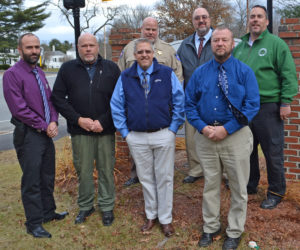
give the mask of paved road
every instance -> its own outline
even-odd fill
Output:
[[[14,128],[14,125],[10,124],[11,114],[4,99],[3,92],[3,86],[2,82],[3,72],[0,72],[0,151],[9,150],[9,149],[13,149],[12,136]],[[64,118],[60,116],[59,121],[59,135],[54,139],[58,139],[66,135],[67,135],[66,126],[66,122]],[[47,78],[49,83],[52,89],[56,76],[56,74],[47,74]]]

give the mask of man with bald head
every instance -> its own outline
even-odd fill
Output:
[[[148,17],[143,20],[141,31],[141,38],[145,38],[152,42],[154,49],[154,56],[160,65],[161,64],[171,67],[181,83],[183,81],[182,70],[182,66],[176,53],[173,47],[167,43],[158,38],[159,30],[158,23],[156,19],[152,17]],[[123,71],[128,68],[132,66],[136,60],[134,54],[134,47],[135,39],[125,46],[119,58],[118,65],[121,71]],[[131,173],[131,177],[125,182],[124,186],[129,186],[139,182],[136,172],[135,165],[132,166]]]
[[[186,38],[182,43],[178,50],[178,54],[182,63],[184,80],[184,87],[186,87],[192,74],[196,68],[213,58],[213,54],[211,48],[211,36],[212,32],[211,25],[211,20],[208,11],[204,8],[198,8],[193,12],[192,19],[193,25],[195,30],[194,34]],[[193,183],[201,177],[203,176],[202,166],[200,165],[200,161],[195,149],[195,144],[194,137],[196,130],[187,120],[185,123],[185,132],[186,146],[189,168],[188,176],[184,177],[183,183]]]
[[[120,74],[120,71],[117,65],[111,61],[103,59],[99,54],[99,46],[95,36],[86,32],[78,38],[78,46],[79,58],[67,62],[62,65],[58,73],[53,89],[52,100],[59,113],[67,119],[68,131],[71,135],[74,165],[77,173],[79,182],[78,203],[80,211],[75,220],[75,224],[83,223],[87,217],[95,211],[94,206],[94,182],[93,177],[94,163],[98,172],[98,206],[102,214],[102,221],[104,226],[110,226],[114,219],[113,211],[115,198],[114,179],[113,175],[115,151],[115,140],[114,136],[115,130],[111,116],[110,101],[115,85]]]

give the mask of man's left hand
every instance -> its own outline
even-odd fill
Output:
[[[281,106],[280,109],[280,117],[283,121],[284,120],[288,119],[288,115],[289,116],[291,112],[291,108],[288,104],[288,106]]]
[[[93,130],[91,131],[99,133],[103,131],[103,128],[99,121],[100,120],[95,120],[94,123]]]
[[[226,136],[227,138],[228,133],[224,127],[225,126],[215,126],[214,128],[214,132],[211,138],[209,138],[215,141],[220,141],[224,139]]]
[[[57,123],[55,122],[50,122],[50,123],[47,128],[47,132],[46,130],[48,137],[52,138],[56,136],[57,136],[58,132],[58,130]]]

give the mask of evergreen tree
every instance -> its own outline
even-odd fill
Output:
[[[44,25],[43,21],[50,16],[50,13],[45,13],[46,9],[46,2],[40,4],[29,8],[24,8],[24,0],[0,0],[0,51],[4,51],[7,47],[8,48],[16,47],[17,43],[18,36],[22,33],[27,32],[33,32],[43,27]]]

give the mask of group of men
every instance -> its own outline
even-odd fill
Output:
[[[145,203],[146,222],[141,228],[142,232],[150,231],[158,220],[165,236],[170,237],[175,231],[172,223],[175,140],[177,131],[185,120],[185,127],[189,172],[182,182],[191,184],[203,176],[205,182],[203,194],[202,211],[204,224],[199,246],[206,247],[212,244],[214,237],[221,233],[220,214],[220,190],[222,175],[226,172],[231,193],[231,204],[223,249],[236,249],[240,241],[246,219],[248,194],[256,194],[259,181],[259,171],[257,147],[259,143],[266,158],[269,185],[266,199],[261,203],[261,208],[268,209],[275,208],[285,194],[285,180],[283,162],[283,125],[291,111],[290,104],[297,91],[296,69],[287,44],[267,31],[268,19],[265,7],[257,5],[251,9],[249,23],[250,33],[244,36],[241,43],[235,48],[233,34],[227,27],[212,29],[210,16],[206,8],[196,8],[191,18],[196,32],[183,41],[178,51],[178,56],[172,47],[158,38],[158,22],[150,16],[143,21],[140,38],[129,43],[121,53],[118,65],[101,57],[96,38],[90,34],[80,35],[78,42],[79,58],[63,64],[58,73],[52,93],[43,72],[36,66],[40,52],[39,38],[29,32],[20,37],[18,48],[22,59],[3,75],[4,95],[12,115],[12,122],[15,126],[14,143],[23,173],[21,189],[26,221],[27,232],[36,237],[52,237],[43,227],[42,223],[65,218],[68,212],[56,213],[53,195],[55,170],[55,153],[52,138],[57,135],[57,111],[66,118],[72,143],[73,159],[79,182],[78,201],[79,211],[74,224],[83,223],[95,210],[93,172],[95,163],[98,174],[98,207],[101,212],[103,225],[108,226],[113,223],[115,194],[113,172],[114,165],[115,127],[128,144],[135,166],[125,186],[141,182]]]

